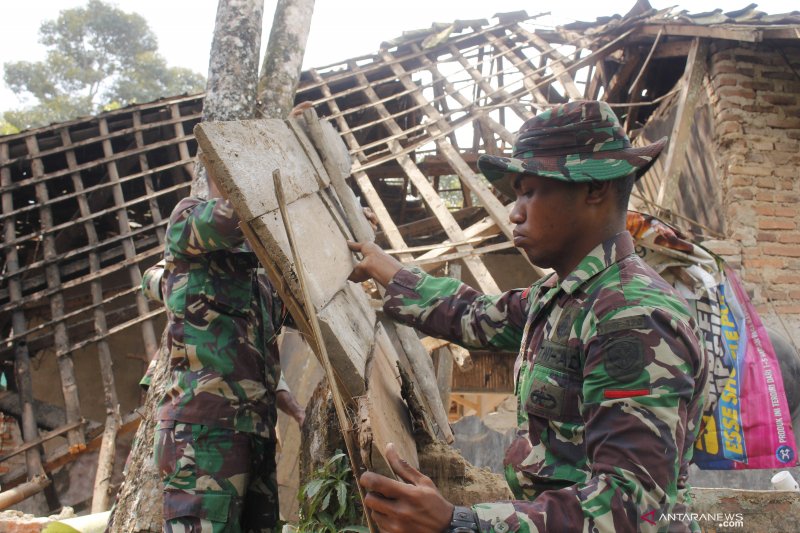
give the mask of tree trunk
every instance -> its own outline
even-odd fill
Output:
[[[298,84],[314,6],[314,0],[278,0],[271,31],[258,85],[259,115],[266,118],[286,118],[294,104],[294,96]]]
[[[253,118],[255,109],[263,7],[263,0],[220,0],[217,11],[202,121],[239,120]],[[162,348],[155,374],[142,411],[143,418],[130,453],[124,482],[117,496],[118,500],[110,517],[108,532],[159,532],[162,528],[162,491],[160,479],[152,458],[153,439],[156,426],[155,411],[166,390],[169,354],[163,349],[165,342],[162,336]],[[198,162],[191,193],[206,198],[209,186],[204,168]]]
[[[219,0],[211,51],[202,121],[244,120],[255,117],[258,76],[258,68],[263,17],[263,0]],[[196,174],[192,187],[192,194],[202,197],[207,197],[208,183],[204,167],[198,162],[196,166]]]

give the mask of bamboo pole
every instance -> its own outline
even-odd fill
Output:
[[[335,409],[353,471],[356,476],[360,475],[365,469],[358,453],[356,444],[353,440],[354,430],[350,423],[334,370],[330,361],[320,327],[317,315],[306,284],[304,267],[296,250],[296,241],[291,222],[288,216],[287,207],[280,177],[280,171],[276,169],[273,173],[273,179],[278,206],[286,233],[298,281],[302,294],[303,305],[306,310],[313,335],[313,346],[324,369],[331,392]],[[366,519],[370,532],[375,533],[377,529],[364,505]],[[360,484],[356,483],[362,503],[365,496],[363,489]]]
[[[42,491],[51,484],[51,480],[45,475],[33,477],[32,480],[0,493],[0,510],[5,509],[30,497]]]

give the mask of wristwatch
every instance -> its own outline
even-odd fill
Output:
[[[455,506],[453,512],[453,514],[450,525],[445,531],[445,533],[475,533],[479,532],[478,522],[474,512],[471,507]]]

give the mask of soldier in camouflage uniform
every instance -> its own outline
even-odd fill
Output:
[[[555,270],[530,287],[487,296],[456,280],[429,276],[417,268],[406,268],[371,243],[349,245],[365,257],[350,276],[355,282],[371,277],[387,287],[384,302],[386,312],[428,334],[452,340],[468,348],[517,351],[515,384],[520,425],[525,428],[505,453],[506,476],[516,500],[477,504],[469,508],[455,507],[444,499],[428,478],[400,460],[392,448],[386,451],[390,462],[404,483],[366,472],[359,481],[369,493],[365,501],[383,531],[577,532],[684,531],[697,528],[686,515],[688,496],[687,473],[708,387],[708,362],[698,342],[696,325],[685,301],[635,253],[632,238],[625,228],[626,205],[635,179],[649,167],[667,140],[634,149],[613,112],[604,102],[571,102],[545,111],[525,123],[516,137],[513,157],[481,156],[478,167],[495,187],[517,200],[509,219],[515,224],[514,243],[537,265]]]
[[[170,355],[171,383],[157,413],[158,425],[153,452],[164,483],[164,530],[169,532],[198,531],[208,532],[273,531],[278,522],[278,498],[275,463],[275,441],[276,405],[302,423],[304,413],[282,381],[276,337],[289,316],[243,237],[238,218],[229,202],[220,198],[216,187],[211,184],[212,199],[205,201],[192,197],[182,200],[172,212],[167,229],[163,294],[168,316],[168,347]],[[153,283],[145,279],[145,288]]]

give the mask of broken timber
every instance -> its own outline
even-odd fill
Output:
[[[312,321],[318,320],[322,341],[345,404],[359,414],[359,420],[346,420],[342,425],[357,428],[367,468],[390,473],[381,456],[387,442],[393,442],[410,464],[417,464],[411,417],[433,438],[449,442],[452,438],[436,387],[432,362],[416,336],[388,321],[380,322],[361,286],[346,281],[354,263],[345,241],[354,239],[351,228],[322,160],[331,161],[330,153],[321,157],[296,121],[270,120],[198,124],[195,131],[208,170],[233,205],[242,220],[242,226],[259,259],[306,336],[313,335]],[[428,413],[409,413],[401,393],[401,373],[409,375],[414,383],[415,404],[426,406]],[[276,169],[280,170],[285,205],[281,206],[269,176]],[[297,239],[291,247],[278,207],[284,209]],[[308,297],[301,298],[300,277],[304,278]],[[431,379],[431,386],[420,386],[420,380]]]

